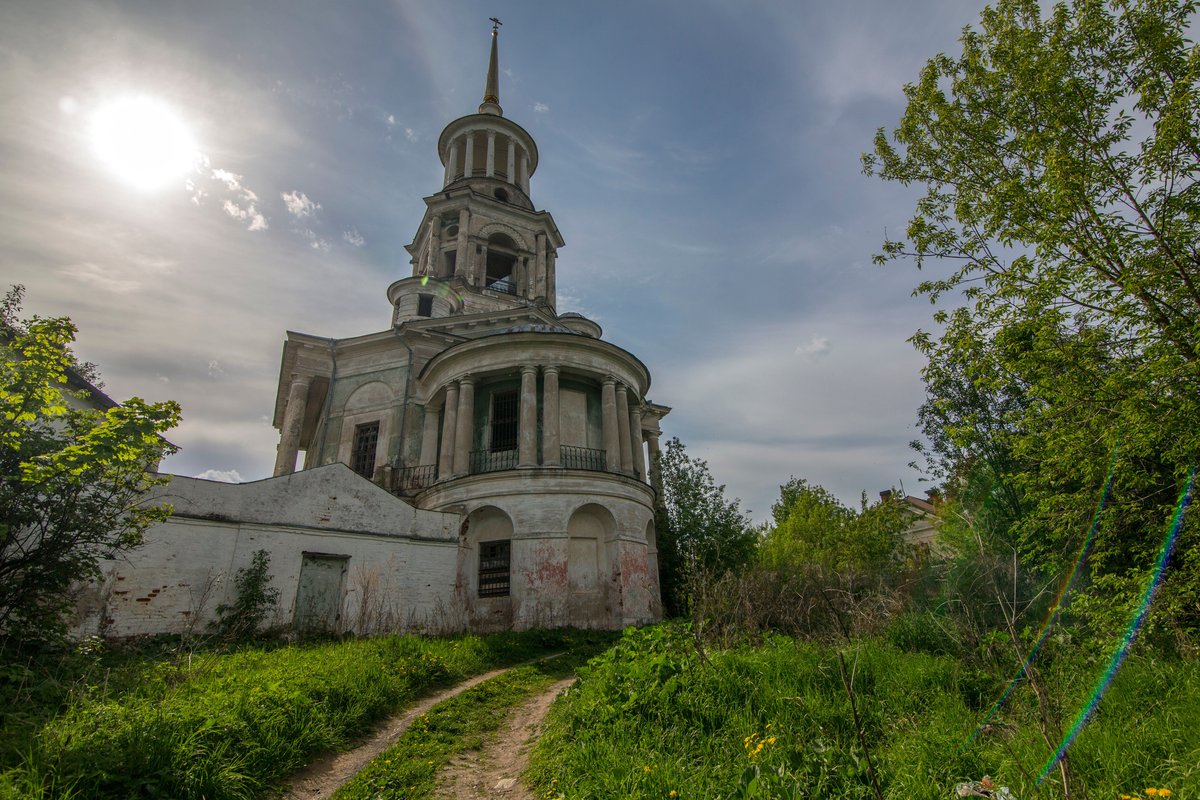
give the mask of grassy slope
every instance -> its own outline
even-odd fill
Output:
[[[0,798],[77,797],[251,798],[261,796],[274,782],[304,764],[313,753],[345,746],[379,719],[432,690],[498,666],[516,663],[566,646],[567,634],[535,632],[437,639],[409,636],[267,649],[250,647],[230,654],[202,653],[185,662],[137,654],[92,663],[85,669],[60,668],[56,677],[31,665],[0,673],[3,733],[0,737]]]
[[[710,654],[707,665],[667,628],[637,631],[586,670],[577,690],[552,710],[549,730],[535,752],[531,776],[542,791],[571,798],[872,797],[839,673],[835,650],[778,638],[765,646]],[[991,774],[1022,799],[1062,796],[1050,783],[1035,788],[1033,778],[1046,760],[1047,750],[1033,724],[1029,698],[1019,690],[995,721],[991,732],[970,746],[962,747],[1000,688],[997,681],[968,670],[952,658],[902,652],[890,646],[870,642],[847,650],[868,740],[886,797],[919,800],[950,797],[955,783]],[[1200,664],[1133,659],[1128,663],[1070,753],[1093,798],[1112,798],[1150,786],[1171,787],[1175,798],[1200,797]],[[1059,698],[1070,713],[1085,700],[1096,672],[1065,671]]]

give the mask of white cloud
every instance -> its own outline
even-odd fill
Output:
[[[242,176],[223,169],[213,169],[211,172],[212,179],[223,183],[231,190],[236,191],[241,188]]]
[[[218,360],[209,360],[207,368],[207,374],[211,377],[215,378],[225,374],[225,373]]]
[[[548,105],[542,102],[535,102],[533,106],[533,110],[537,113],[547,113],[550,109]]]
[[[268,220],[257,209],[254,203],[250,203],[244,208],[227,199],[223,204],[222,208],[228,215],[240,221],[246,222],[248,231],[257,231],[269,229]]]
[[[286,206],[289,213],[299,218],[307,217],[312,215],[317,211],[321,209],[321,205],[307,197],[304,193],[294,190],[291,192],[285,192],[280,195]]]
[[[415,132],[414,129],[410,127],[406,127],[404,130],[405,137],[411,142],[417,142],[419,138]]]
[[[223,470],[209,469],[192,477],[199,479],[228,483],[240,483],[244,481],[237,469]]]
[[[390,126],[394,126],[396,123],[395,115],[389,114],[386,118],[387,124]]]
[[[355,247],[361,247],[365,245],[365,240],[361,234],[354,228],[343,230],[343,239],[349,244]]]
[[[795,354],[807,360],[823,357],[829,354],[831,347],[830,340],[826,337],[812,337],[809,341],[796,347]]]

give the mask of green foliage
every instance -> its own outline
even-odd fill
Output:
[[[663,510],[656,521],[663,600],[669,614],[679,614],[687,611],[689,584],[703,576],[719,575],[749,562],[754,552],[759,537],[750,522],[739,510],[740,500],[726,501],[723,485],[716,485],[705,460],[690,458],[679,439],[674,437],[667,442],[660,457],[659,466],[663,488]]]
[[[535,632],[439,639],[404,636],[270,649],[252,646],[232,653],[198,652],[183,669],[171,656],[145,652],[75,655],[64,661],[30,662],[24,669],[0,674],[0,798],[87,796],[91,798],[161,797],[217,800],[258,797],[318,753],[346,746],[380,719],[434,689],[496,667],[515,663],[571,645],[570,632]]]
[[[146,528],[170,515],[170,506],[142,504],[143,493],[159,481],[152,473],[161,458],[174,449],[160,435],[179,422],[180,410],[174,402],[147,404],[136,397],[105,411],[72,407],[72,400],[86,395],[66,388],[76,363],[70,349],[76,330],[67,318],[21,320],[18,316],[22,290],[17,286],[0,307],[0,482],[0,636],[25,641],[52,638],[62,630],[62,612],[70,605],[69,586],[97,575],[99,561],[138,545]]]
[[[217,634],[228,641],[244,640],[255,635],[266,621],[272,617],[277,609],[281,590],[271,586],[270,557],[267,551],[260,549],[253,554],[251,566],[238,570],[234,580],[236,595],[233,604],[219,604],[216,609],[218,617],[212,624]]]
[[[966,299],[968,307],[935,314],[941,337],[919,332],[913,340],[929,360],[924,373],[929,398],[919,414],[931,465],[945,481],[964,532],[997,555],[1012,551],[1045,574],[1064,573],[1073,562],[1091,523],[1115,449],[1114,476],[1086,568],[1094,576],[1146,575],[1184,476],[1200,451],[1200,190],[1200,50],[1189,36],[1198,5],[1190,0],[1077,0],[1044,10],[1035,0],[1002,0],[983,12],[980,28],[964,31],[961,56],[935,56],[907,91],[908,107],[892,135],[879,130],[864,169],[886,180],[926,185],[903,241],[885,241],[881,262],[913,256],[919,267],[940,269],[915,290],[935,301],[946,295]],[[1200,592],[1200,574],[1176,569],[1163,589],[1182,613]],[[1181,532],[1180,553],[1200,544],[1200,525],[1192,518]],[[1200,634],[1195,613],[1176,630],[1185,639]]]
[[[912,524],[913,518],[899,499],[891,497],[869,505],[864,496],[861,510],[857,512],[847,508],[823,488],[794,477],[780,488],[780,499],[772,506],[772,522],[767,528],[760,550],[760,558],[765,564],[777,568],[816,565],[831,573],[840,572],[880,575],[898,566],[903,532]]]
[[[699,657],[687,630],[661,627],[628,632],[618,646],[582,670],[580,684],[552,708],[546,732],[534,752],[529,777],[547,796],[577,798],[645,798],[686,797],[807,798],[870,797],[869,784],[833,648],[776,637],[757,647],[741,646]],[[846,653],[865,733],[885,797],[939,800],[952,795],[954,784],[990,774],[1024,800],[1062,796],[1054,784],[1034,785],[1034,777],[1047,757],[1046,746],[1033,721],[1037,710],[1028,693],[1018,690],[980,736],[967,741],[1003,687],[993,678],[950,657],[904,652],[879,642],[861,641]],[[1200,791],[1200,750],[1194,732],[1200,721],[1200,666],[1194,662],[1162,662],[1134,656],[1113,684],[1096,718],[1084,730],[1072,750],[1073,762],[1092,797],[1114,797],[1148,785],[1170,786],[1178,798]],[[1048,678],[1060,702],[1073,710],[1086,701],[1098,672],[1065,660]]]

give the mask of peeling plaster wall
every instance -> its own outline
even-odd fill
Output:
[[[169,484],[157,490],[155,499],[172,503],[177,513],[167,521],[148,530],[144,545],[104,565],[102,579],[82,589],[74,627],[77,635],[96,633],[119,637],[205,631],[220,604],[232,602],[236,593],[232,581],[238,570],[249,566],[258,549],[270,554],[271,585],[281,591],[276,624],[289,624],[293,617],[302,561],[306,553],[346,557],[347,572],[336,630],[360,633],[413,629],[462,630],[466,621],[454,597],[460,515],[418,510],[337,464],[249,484],[225,484],[173,476]]]

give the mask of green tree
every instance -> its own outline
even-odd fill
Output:
[[[843,573],[850,577],[868,575],[881,576],[899,567],[903,532],[912,524],[913,518],[900,500],[890,496],[873,504],[868,503],[864,494],[860,510],[856,511],[843,505],[824,488],[794,477],[780,488],[780,499],[772,506],[772,522],[767,527],[760,549],[760,559],[764,565],[776,569],[794,569],[800,567],[817,567],[827,573]]]
[[[941,337],[919,332],[914,340],[930,360],[924,374],[929,395],[920,420],[950,495],[973,525],[986,516],[988,529],[1018,547],[1029,566],[1062,570],[1074,557],[1104,487],[1111,454],[1118,453],[1111,488],[1089,564],[1095,573],[1118,573],[1148,568],[1183,475],[1200,453],[1200,71],[1200,51],[1188,36],[1198,5],[1188,0],[1077,0],[1043,11],[1037,0],[1002,0],[982,13],[980,28],[963,32],[961,56],[938,55],[905,90],[909,103],[897,129],[876,134],[874,152],[864,156],[864,171],[887,180],[926,186],[903,241],[886,241],[879,262],[914,257],[918,267],[938,270],[915,290],[935,301],[944,296],[967,300],[964,310],[937,313]],[[1166,597],[1197,582],[1176,569],[1165,588]],[[1195,541],[1200,528],[1190,521],[1180,545]]]
[[[143,504],[144,491],[159,480],[151,472],[173,447],[160,435],[179,421],[179,407],[173,402],[148,404],[137,398],[105,411],[72,407],[72,398],[84,399],[84,393],[65,389],[75,363],[70,347],[77,330],[67,318],[18,319],[22,290],[16,286],[0,306],[0,638],[47,639],[62,631],[62,614],[69,606],[71,585],[98,575],[98,563],[140,543],[144,529],[170,515],[170,506]]]
[[[668,614],[676,615],[687,611],[687,594],[690,581],[708,576],[717,576],[746,564],[753,556],[759,536],[751,523],[739,510],[740,500],[726,500],[724,485],[716,485],[705,460],[690,458],[679,438],[671,437],[658,460],[663,489],[662,508],[657,521],[660,573],[663,598]]]

